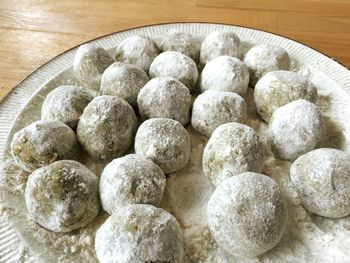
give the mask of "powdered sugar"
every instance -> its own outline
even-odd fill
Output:
[[[247,172],[232,177],[220,183],[212,195],[208,203],[208,222],[211,232],[215,239],[226,252],[232,255],[239,255],[245,257],[250,257],[260,255],[274,247],[279,241],[285,229],[287,218],[287,206],[277,183],[269,177],[258,173]]]
[[[287,52],[282,48],[277,46],[262,44],[253,47],[245,54],[244,61],[249,69],[250,73],[250,85],[254,86],[261,77],[268,72],[278,70],[289,70],[291,62],[290,63],[290,58]]]
[[[69,232],[75,229],[83,227],[94,220],[100,209],[100,203],[98,197],[98,177],[77,161],[61,160],[36,170],[29,176],[25,192],[25,200],[29,215],[35,222],[49,230],[56,232]]]
[[[301,155],[313,149],[323,140],[326,133],[324,122],[320,113],[314,104],[302,99],[300,99],[289,103],[277,109],[272,116],[269,125],[269,132],[268,137],[272,150],[276,156],[282,159],[291,160],[295,159]]]
[[[203,153],[203,170],[207,177],[216,185],[220,183],[224,180],[232,176],[245,172],[261,172],[263,163],[263,151],[262,144],[258,136],[253,129],[245,125],[234,122],[230,122],[219,126],[213,133],[206,146]]]
[[[77,129],[77,135],[80,143],[93,159],[107,162],[121,155],[131,148],[133,142],[133,138],[137,128],[137,119],[133,109],[126,101],[116,96],[103,95],[94,98],[86,107],[79,121]]]
[[[241,43],[240,39],[235,33],[231,32],[224,32],[214,31],[207,35],[202,43],[200,53],[200,62],[204,65],[214,58],[220,56],[225,55],[235,57],[240,57],[240,53]]]
[[[237,93],[242,96],[245,96],[247,91],[249,80],[249,73],[248,69],[244,63],[238,59],[230,56],[220,56],[213,59],[206,64],[201,73],[200,77],[200,81],[199,85],[202,92],[212,89],[217,90]]]
[[[99,90],[101,76],[105,69],[115,61],[113,59],[106,50],[99,46],[92,44],[86,44],[80,46],[77,51],[75,55],[73,68],[76,77],[87,87],[95,90]]]
[[[199,58],[200,49],[201,43],[199,39],[195,36],[189,33],[175,30],[172,30],[163,38],[161,42],[160,47],[163,51],[175,51],[180,52],[191,58],[196,62],[198,62]]]
[[[101,81],[101,86],[100,88],[101,94],[106,95],[118,96],[127,101],[131,106],[136,107],[137,105],[137,97],[140,90],[149,80],[149,78],[145,71],[138,67],[130,64],[115,62],[105,70],[102,76]]]
[[[26,171],[30,172],[38,168],[49,164],[57,160],[68,159],[77,159],[80,148],[74,132],[66,124],[55,121],[46,122],[42,121],[38,121],[32,123],[15,134],[11,144],[11,151],[15,159]]]
[[[126,39],[119,45],[116,49],[115,59],[118,61],[125,62],[129,64],[133,64],[142,69],[147,73],[152,62],[159,53],[159,49],[156,43],[150,38],[145,36],[137,35],[138,36],[133,36]]]
[[[45,121],[60,121],[75,129],[82,113],[87,104],[93,99],[93,95],[86,89],[81,87],[70,85],[63,85],[58,87],[48,94],[42,106],[41,111],[41,119]]]
[[[138,102],[139,112],[142,118],[142,119],[157,118],[170,118],[179,122],[183,125],[185,125],[189,122],[190,118],[191,96],[188,88],[179,81],[170,77],[162,77],[158,78],[154,78],[147,83],[141,90],[138,97]]]
[[[188,163],[191,145],[190,137],[185,128],[178,122],[174,120],[166,118],[154,118],[145,121],[140,126],[136,134],[135,141],[135,153],[143,155],[152,160],[161,167],[164,173],[172,173],[184,167]]]
[[[198,96],[195,100],[193,104],[191,123],[195,130],[204,135],[210,137],[212,133],[219,125],[230,122],[234,122],[245,123],[247,116],[247,107],[244,99],[237,94],[230,92],[224,92],[213,90],[208,90]]]
[[[184,254],[182,233],[178,223],[172,215],[162,209],[157,208],[150,205],[138,204],[125,206],[121,208],[114,214],[106,220],[96,233],[96,241],[95,246],[97,256],[101,262],[118,262],[122,263],[137,262],[166,262],[181,263]]]
[[[338,218],[346,216],[350,214],[350,156],[342,151],[336,149],[324,148],[320,148],[309,152],[301,156],[292,164],[290,172],[293,184],[297,190],[300,200],[307,209],[309,211],[322,216],[334,218]]]
[[[198,72],[197,67],[194,61],[189,57],[179,52],[172,51],[168,51],[162,53],[155,58],[150,67],[149,74],[151,78],[160,77],[173,77],[181,82],[191,91],[193,90],[198,78]]]
[[[100,182],[100,198],[103,209],[110,214],[116,213],[121,207],[130,204],[150,204],[156,206],[161,202],[166,183],[166,179],[164,174],[160,167],[150,160],[141,155],[134,154],[130,154],[123,157],[115,159],[113,161],[106,165],[101,175]]]

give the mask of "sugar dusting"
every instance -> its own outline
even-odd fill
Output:
[[[192,145],[190,161],[188,165],[176,173],[168,176],[167,184],[161,207],[172,213],[178,220],[183,230],[185,242],[185,263],[199,262],[230,263],[283,262],[331,262],[344,263],[350,261],[350,217],[339,219],[328,219],[308,213],[301,205],[289,178],[289,172],[290,162],[277,160],[272,157],[266,144],[266,125],[258,119],[252,100],[252,92],[250,88],[246,99],[248,106],[248,125],[254,128],[260,135],[265,147],[266,157],[264,168],[264,173],[272,177],[278,182],[288,203],[289,213],[288,225],[285,233],[277,246],[260,257],[248,259],[229,256],[220,250],[211,236],[206,221],[206,206],[214,187],[202,172],[201,156],[207,139],[195,132],[192,128],[187,128],[191,135]],[[86,228],[66,234],[58,234],[43,229],[33,222],[27,220],[24,204],[18,202],[23,184],[23,175],[16,177],[10,171],[2,174],[11,181],[10,187],[16,187],[18,181],[19,191],[14,191],[15,195],[6,196],[7,203],[0,208],[1,219],[10,218],[30,247],[18,243],[18,248],[20,252],[17,262],[25,262],[34,253],[38,262],[51,262],[53,257],[58,262],[97,262],[93,247],[95,232],[98,227],[108,216],[102,212],[95,221]],[[344,90],[323,74],[314,70],[294,64],[293,68],[309,78],[317,86],[319,95],[317,105],[324,115],[327,129],[327,137],[321,146],[332,147],[350,151],[350,112],[345,110],[348,108],[349,97]],[[88,163],[88,166],[100,168],[93,163]]]
[[[249,89],[246,99],[248,106],[248,125],[254,128],[259,134],[264,145],[266,155],[263,173],[268,175],[275,179],[279,184],[287,201],[289,214],[287,228],[281,240],[277,246],[263,255],[253,258],[242,258],[229,256],[218,247],[209,232],[206,220],[206,213],[207,203],[214,187],[202,171],[202,155],[207,139],[201,136],[191,128],[187,129],[191,135],[192,150],[189,164],[183,169],[175,174],[169,175],[163,201],[161,206],[173,214],[179,221],[184,231],[185,245],[185,263],[200,262],[236,263],[275,262],[350,262],[350,217],[339,219],[329,219],[314,215],[306,211],[301,204],[296,192],[289,178],[289,170],[291,162],[278,160],[273,157],[267,145],[266,134],[267,125],[258,119],[255,107],[252,101],[253,97],[253,90]],[[333,147],[349,151],[349,136],[345,137],[349,130],[349,114],[344,111],[347,106],[348,96],[326,77],[317,72],[294,63],[293,69],[306,76],[313,81],[318,88],[319,96],[317,103],[318,107],[324,115],[327,128],[327,137],[321,146]]]

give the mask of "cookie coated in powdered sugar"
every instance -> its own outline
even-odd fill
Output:
[[[247,118],[247,107],[246,103],[242,97],[237,94],[230,92],[225,92],[214,90],[208,90],[197,97],[193,104],[192,113],[191,124],[194,129],[198,132],[208,137],[210,137],[214,130],[219,126],[226,123],[233,122],[244,123]]]
[[[42,105],[41,112],[41,119],[44,121],[60,121],[75,129],[82,113],[84,109],[89,103],[93,99],[93,95],[86,89],[78,86],[68,85],[63,85],[56,88],[47,95]]]
[[[198,77],[198,70],[195,62],[189,57],[179,52],[173,51],[168,51],[160,54],[155,58],[151,65],[149,70],[149,74],[151,78],[160,77],[172,77],[180,81],[191,91],[193,90],[197,81]]]
[[[47,122],[41,121],[36,121],[14,134],[11,144],[11,152],[16,162],[24,169],[29,172],[49,164],[57,160],[68,159],[77,159],[80,149],[75,133],[71,128],[62,122],[52,121]]]
[[[141,155],[134,154],[130,154],[123,157],[115,159],[106,166],[103,171],[100,178],[100,198],[103,209],[110,214],[116,213],[123,206],[131,204],[149,204],[157,206],[162,199],[164,190],[166,183],[166,178],[161,168],[152,161]]]
[[[169,77],[152,78],[140,91],[138,97],[138,106],[140,115],[143,119],[156,118],[169,118],[177,121],[184,125],[185,125],[189,122],[190,118],[191,94],[186,86],[176,79]]]
[[[258,114],[266,122],[268,123],[274,111],[280,107],[298,99],[304,99],[309,101],[315,103],[317,99],[317,88],[305,77],[295,72],[282,70],[270,72],[263,76],[257,83],[254,90],[254,101],[256,105]]]
[[[230,122],[219,126],[213,133],[208,142],[203,152],[202,163],[203,161],[203,170],[207,177],[211,180],[214,185],[218,185],[226,179],[244,172],[261,172],[263,167],[263,160],[264,160],[262,144],[256,132],[250,127],[246,125],[234,122]]]
[[[325,148],[321,148],[309,152],[299,157],[292,165],[290,171],[291,179],[301,201],[306,209],[311,212],[325,217],[338,218],[346,216],[350,214],[350,158],[349,154],[337,149]]]
[[[126,101],[116,96],[103,95],[94,98],[85,109],[79,121],[77,128],[77,135],[79,141],[83,147],[94,160],[107,162],[125,153],[133,144],[133,138],[137,128],[137,119],[133,109]]]
[[[47,229],[56,232],[69,232],[75,229],[83,227],[92,221],[97,216],[100,206],[98,195],[98,177],[83,165],[76,161],[62,160],[36,170],[29,176],[25,192],[25,199],[27,208],[31,218],[37,223]]]
[[[282,194],[277,183],[271,178],[262,174],[247,172],[230,178],[219,184],[209,200],[207,209],[208,225],[213,236],[221,248],[229,254],[245,257],[251,257],[260,255],[276,246],[280,239],[285,229],[287,221],[287,205],[282,196]]]
[[[260,44],[253,47],[247,52],[244,58],[244,62],[249,69],[250,73],[250,84],[253,88],[258,80],[264,75],[268,72],[272,71],[281,70],[290,70],[290,58],[288,54],[282,47],[271,45],[264,44]]]
[[[127,101],[131,106],[136,107],[137,105],[137,97],[140,90],[149,80],[149,78],[145,71],[135,65],[117,62],[115,62],[105,70],[102,76],[101,81],[101,86],[100,88],[101,94],[106,95],[118,96],[123,99]]]
[[[147,73],[152,62],[159,53],[160,51],[157,45],[151,38],[144,36],[140,35],[136,35],[128,38],[123,41],[119,45],[116,49],[115,57],[116,61],[119,61],[134,65],[142,69]]]
[[[160,44],[160,47],[162,51],[175,51],[180,52],[191,58],[196,62],[198,62],[199,58],[201,43],[199,39],[191,34],[190,33],[176,30],[173,30],[168,33],[162,40]]]
[[[181,229],[176,219],[169,213],[162,209],[149,205],[139,204],[137,205],[129,205],[123,207],[107,219],[97,231],[95,241],[95,248],[97,256],[100,262],[106,263],[111,262],[125,263],[164,262],[181,263],[184,255],[183,238]]]
[[[316,105],[306,100],[301,99],[289,103],[277,109],[273,114],[268,127],[268,140],[272,151],[277,158],[288,160],[293,160],[305,153],[313,149],[324,139],[326,131],[324,120]]]
[[[207,35],[201,45],[200,54],[200,61],[203,65],[207,63],[214,58],[220,56],[225,55],[235,57],[240,57],[240,52],[241,42],[239,37],[235,33],[231,32],[226,32],[214,31]]]
[[[217,90],[237,93],[242,96],[246,96],[249,80],[249,71],[245,64],[240,60],[236,58],[229,56],[220,56],[213,59],[205,65],[202,72],[201,72],[199,85],[202,92],[212,89]]]
[[[105,69],[113,63],[114,61],[107,51],[101,47],[93,44],[84,44],[79,47],[75,54],[73,68],[76,77],[84,84],[89,88],[96,90],[99,90],[100,84],[101,76]]]
[[[190,136],[184,127],[178,122],[174,120],[166,118],[154,118],[145,121],[140,126],[136,134],[135,141],[135,146],[134,146],[136,154],[141,154],[154,161],[166,173],[172,173],[184,167],[187,163],[189,159],[191,146],[190,143]]]

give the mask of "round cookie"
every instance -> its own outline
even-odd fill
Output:
[[[184,125],[185,125],[189,122],[190,118],[191,95],[187,87],[177,80],[169,77],[152,78],[141,90],[138,96],[138,106],[140,115],[143,119],[156,118],[169,118],[177,121]]]
[[[191,91],[193,90],[197,81],[198,76],[198,72],[196,64],[191,58],[179,52],[173,51],[168,51],[160,54],[155,58],[151,65],[149,70],[149,74],[151,78],[160,77],[173,77],[181,82]]]
[[[249,69],[250,73],[250,85],[254,87],[258,80],[264,75],[268,72],[272,71],[281,70],[289,70],[290,66],[290,58],[287,52],[282,48],[277,46],[262,44],[261,45],[257,45],[250,49],[246,54],[244,58],[244,62]]]
[[[269,122],[270,119],[274,111],[280,107],[298,99],[304,99],[314,103],[317,99],[317,89],[308,79],[297,73],[289,71],[280,70],[269,72],[262,77],[257,83],[254,90],[254,99],[257,109],[257,111],[260,116],[265,122]]]
[[[106,69],[102,76],[101,81],[101,86],[100,88],[101,94],[106,95],[118,96],[123,99],[127,101],[131,106],[136,107],[137,103],[137,98],[138,94],[141,89],[149,80],[149,78],[145,71],[139,68],[134,65],[116,62],[110,66]]]
[[[198,38],[197,38],[191,34],[186,32],[179,31],[173,30],[175,31],[172,31],[164,37],[160,45],[161,50],[164,51],[175,51],[180,52],[191,58],[196,62],[200,61],[199,60],[200,49],[201,43]]]
[[[260,255],[276,246],[284,232],[287,221],[287,207],[277,183],[271,178],[262,174],[247,172],[230,178],[219,184],[208,202],[207,215],[208,225],[214,238],[221,248],[229,254],[244,257],[251,257]]]
[[[279,108],[273,113],[268,130],[268,140],[272,151],[277,158],[288,160],[292,160],[309,151],[314,149],[323,139],[325,136],[325,125],[321,114],[314,103],[301,99],[289,103]]]
[[[137,127],[137,118],[131,106],[124,100],[116,96],[112,96],[103,95],[94,98],[85,109],[79,121],[77,129],[77,135],[80,142],[83,147],[94,160],[107,162],[123,154],[132,146],[134,137]]]
[[[84,44],[79,47],[75,54],[73,68],[75,75],[81,82],[87,86],[92,89],[99,90],[101,77],[102,74],[108,66],[110,66],[114,61],[107,51],[101,47],[93,44]]]
[[[201,45],[200,54],[200,61],[203,65],[207,63],[214,58],[225,55],[235,57],[240,57],[240,50],[241,42],[239,38],[235,33],[231,32],[223,32],[215,31],[207,35]]]
[[[41,112],[41,119],[44,121],[59,121],[65,123],[73,129],[75,129],[82,113],[84,109],[89,103],[93,98],[90,92],[84,88],[78,86],[68,85],[59,86],[50,92],[46,97],[42,105]]]
[[[197,97],[193,104],[192,113],[191,123],[194,129],[198,132],[208,137],[210,137],[215,129],[222,124],[233,122],[244,123],[247,118],[247,106],[243,98],[238,95],[238,94],[230,92],[224,92],[213,90],[208,90]]]
[[[154,161],[166,173],[172,173],[184,167],[188,162],[190,154],[190,136],[184,127],[178,122],[174,120],[166,118],[154,118],[145,121],[140,126],[136,134],[135,141],[135,146],[134,146],[136,154],[141,154]]]
[[[115,59],[118,61],[124,62],[129,64],[133,64],[138,67],[142,69],[147,73],[152,62],[159,53],[159,49],[157,45],[153,40],[145,36],[137,35],[128,38],[121,42],[119,46],[117,47],[116,52]]]
[[[76,161],[62,160],[36,170],[29,176],[25,192],[25,199],[27,208],[30,215],[36,223],[49,230],[56,232],[68,232],[85,226],[92,221],[97,216],[100,207],[98,195],[98,177],[83,165]]]
[[[309,152],[296,159],[292,165],[290,171],[291,179],[301,201],[304,206],[308,211],[321,216],[333,218],[338,218],[350,215],[350,157],[348,153],[336,149],[324,148],[320,148]]]
[[[11,144],[11,152],[17,163],[21,165],[26,171],[31,172],[36,169],[49,164],[57,160],[68,159],[77,159],[80,149],[75,133],[71,128],[62,122],[52,121],[47,122],[41,121],[36,121],[14,134]]]
[[[121,208],[114,214],[107,219],[97,231],[95,241],[95,250],[99,261],[104,263],[113,262],[123,263],[136,262],[164,262],[181,263],[184,255],[183,238],[181,229],[176,219],[170,214],[164,210],[150,205],[139,204],[125,206]]]
[[[219,126],[213,133],[204,149],[202,160],[204,173],[212,182],[216,186],[226,179],[244,172],[261,172],[263,167],[263,148],[259,138],[255,131],[247,125],[231,122]]]
[[[115,159],[106,166],[103,171],[100,178],[100,197],[102,206],[104,210],[111,214],[117,213],[120,207],[130,204],[145,204],[158,205],[162,199],[164,190],[166,183],[166,178],[161,168],[152,161],[141,155],[134,154],[130,154],[123,157]]]
[[[212,89],[217,90],[237,93],[242,96],[246,96],[249,80],[249,71],[243,62],[236,58],[229,56],[220,56],[213,59],[206,64],[201,73],[199,85],[202,92]]]

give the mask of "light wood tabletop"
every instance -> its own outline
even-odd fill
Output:
[[[322,52],[350,68],[350,0],[234,0],[178,0],[166,1],[144,0],[108,0],[104,1],[86,0],[0,0],[0,100],[21,80],[37,67],[64,51],[90,39],[120,30],[157,23],[174,22],[214,22],[240,25],[265,30],[285,36],[301,42]]]

